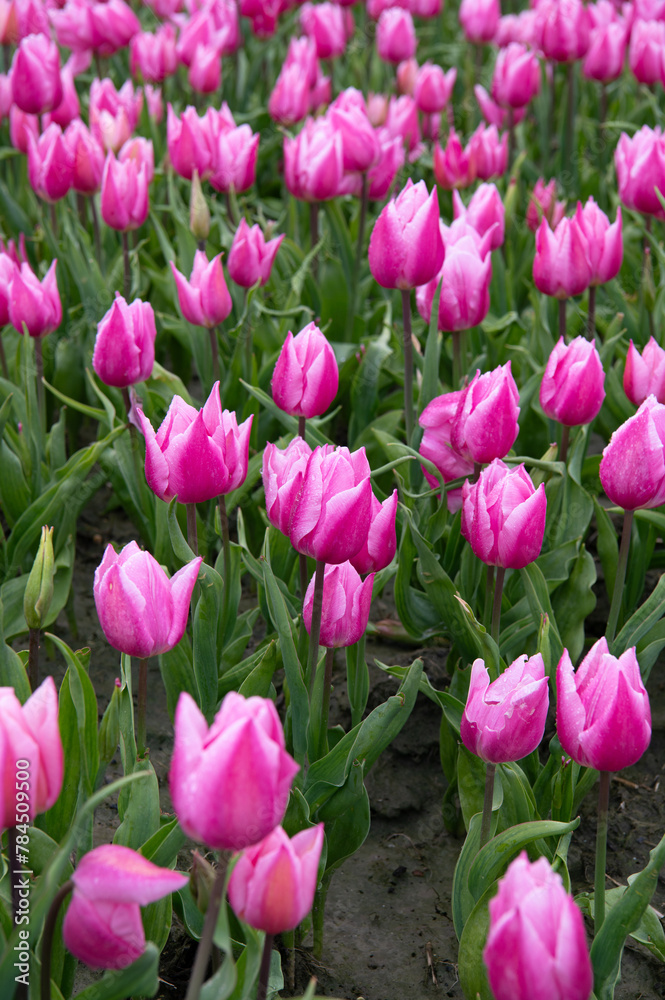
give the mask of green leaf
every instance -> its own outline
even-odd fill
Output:
[[[478,757],[467,749],[464,745],[459,745],[457,778],[459,798],[465,825],[469,830],[472,817],[477,813],[482,813],[486,780],[486,764]],[[495,786],[495,797],[494,804],[500,805],[501,786],[498,782]],[[495,799],[498,794],[499,800]]]
[[[630,937],[644,946],[660,961],[665,961],[665,933],[657,912],[650,904],[644,912],[637,928],[630,933]],[[605,891],[605,900],[606,914],[621,900],[627,888],[626,886],[619,886]],[[582,910],[593,919],[595,915],[595,897],[593,892],[576,897],[576,901]],[[635,876],[628,876],[629,885],[633,880]]]
[[[460,940],[458,958],[458,970],[464,997],[475,1000],[495,1000],[489,985],[486,968],[483,958],[483,952],[489,928],[489,918],[488,903],[498,890],[494,882],[486,890],[468,915]]]
[[[563,646],[568,650],[573,661],[577,661],[584,647],[585,632],[584,623],[596,606],[596,596],[592,589],[597,577],[594,560],[583,544],[568,579],[552,596],[552,604]]]
[[[602,568],[605,581],[605,586],[608,598],[611,602],[617,570],[619,548],[617,534],[611,519],[603,507],[601,507],[597,500],[593,500],[598,533],[597,546],[598,553]]]
[[[549,624],[548,633],[551,655],[551,664],[557,664],[563,653],[563,645],[556,624],[545,577],[536,563],[531,563],[520,571],[524,582],[529,605],[535,625],[538,629],[541,624],[541,619],[543,615],[547,616]]]
[[[148,942],[144,953],[140,958],[125,969],[118,971],[106,972],[100,981],[94,983],[76,995],[75,1000],[125,1000],[132,996],[154,996],[157,992],[159,985],[158,974],[159,950],[152,942]]]
[[[665,613],[665,574],[659,578],[653,591],[644,603],[636,610],[615,639],[610,648],[612,654],[618,656],[647,636],[653,627],[658,623]]]

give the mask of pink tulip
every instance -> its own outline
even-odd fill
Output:
[[[591,196],[584,207],[578,202],[575,219],[587,240],[588,248],[587,252],[592,274],[590,285],[595,286],[611,280],[619,273],[623,257],[622,226],[621,208],[617,208],[616,221],[612,225],[605,214],[597,205]]]
[[[343,8],[334,3],[326,2],[313,4],[308,2],[301,7],[300,14],[300,25],[305,35],[313,40],[316,46],[317,56],[322,59],[331,59],[339,57],[345,50],[347,41],[346,20]]]
[[[468,696],[461,720],[460,733],[462,741],[468,750],[486,762],[496,764],[520,760],[537,749],[543,738],[549,703],[548,679],[545,674],[543,659],[540,652],[529,658],[525,654],[514,660],[492,683],[483,659],[476,659],[472,665]]]
[[[72,175],[72,188],[79,193],[89,195],[94,193],[100,189],[103,174],[105,159],[104,151],[81,120],[77,119],[70,123],[65,132],[64,139],[70,150],[73,162]]]
[[[637,763],[649,745],[651,738],[651,715],[649,699],[642,680],[634,646],[629,648],[618,658],[610,654],[606,640],[603,636],[593,646],[575,673],[566,648],[557,667],[557,732],[563,751],[579,764],[601,771],[618,771]]]
[[[228,896],[230,904],[240,919],[251,926],[268,934],[281,933],[295,928],[311,911],[318,879],[318,867],[324,839],[324,824],[320,823],[295,834],[291,840],[279,825],[260,843],[243,851],[233,868],[228,887]]]
[[[556,201],[556,179],[551,179],[546,186],[544,180],[539,178],[530,197],[526,213],[527,225],[533,232],[537,231],[544,217],[552,229],[556,229],[565,213],[565,202]]]
[[[53,203],[66,196],[72,185],[73,177],[73,156],[59,125],[52,123],[36,141],[30,134],[28,140],[28,177],[32,188],[39,197],[49,202]]]
[[[135,92],[131,81],[127,80],[117,92],[111,80],[107,78],[101,81],[97,79],[93,80],[90,90],[89,123],[93,135],[105,149],[116,152],[130,137],[136,127],[141,110],[143,98],[140,90]]]
[[[148,179],[145,165],[139,165],[135,159],[129,159],[124,162],[117,160],[113,154],[109,151],[104,167],[101,190],[101,211],[104,222],[112,228],[124,232],[138,228],[146,221],[148,214]]]
[[[537,47],[539,43],[537,39],[538,27],[537,21],[538,17],[537,8],[523,10],[517,15],[512,14],[501,16],[493,42],[500,47],[504,47],[514,42],[522,43],[532,47]]]
[[[497,127],[493,125],[487,126],[482,122],[470,138],[467,147],[471,161],[475,164],[475,174],[477,178],[486,181],[505,173],[508,163],[508,134],[504,133],[499,139]]]
[[[623,423],[613,434],[603,453],[599,471],[601,483],[606,494],[613,503],[627,510],[656,508],[665,502],[665,405],[658,403],[655,396],[649,395],[639,408],[636,414]]]
[[[665,352],[651,336],[641,355],[635,347],[631,338],[627,354],[623,380],[624,391],[629,399],[634,405],[639,407],[649,395],[654,395],[659,403],[665,403]]]
[[[128,655],[142,658],[146,658],[166,652],[178,644],[182,638],[186,627],[191,596],[202,559],[198,557],[190,561],[170,579],[150,552],[141,550],[135,541],[131,541],[117,554],[110,543],[95,573],[93,589],[97,613],[106,638],[110,645]]]
[[[417,73],[413,97],[420,111],[431,114],[443,110],[451,98],[456,79],[457,71],[455,66],[445,74],[441,66],[425,63]]]
[[[172,75],[177,71],[178,63],[176,52],[176,31],[172,24],[163,24],[154,34],[146,32],[136,34],[131,40],[130,49],[130,68],[133,76],[141,76],[144,81],[155,83],[160,83],[167,77]]]
[[[344,173],[343,160],[343,145],[341,133],[325,118],[315,119],[306,120],[304,128],[294,139],[284,137],[284,175],[287,188],[294,197],[309,201],[324,201],[336,197]]]
[[[210,728],[190,694],[182,692],[178,702],[174,719],[175,739],[169,778],[170,793],[179,823],[187,835],[215,850],[240,850],[256,844],[273,831],[284,816],[293,779],[299,767],[286,751],[282,726],[273,703],[268,699],[256,697],[245,698],[236,692],[227,694]]]
[[[137,425],[145,437],[146,445],[145,473],[148,485],[159,498],[168,502],[176,496],[180,504],[199,503],[231,492],[244,482],[247,474],[249,442],[253,414],[238,427],[236,414],[227,410],[222,411],[219,390],[219,381],[213,385],[210,395],[201,410],[189,405],[179,396],[174,396],[164,420],[156,433],[140,407],[136,408]]]
[[[19,109],[29,114],[40,114],[52,110],[58,106],[62,98],[62,83],[60,75],[60,60],[57,46],[44,35],[28,35],[20,44],[14,55],[11,68],[11,77],[14,100]]]
[[[583,58],[589,46],[589,17],[587,9],[580,0],[541,0],[536,10],[536,29],[538,43],[546,58],[557,62],[568,63]]]
[[[108,386],[125,387],[147,380],[152,373],[154,362],[154,347],[156,332],[154,312],[150,303],[136,299],[129,305],[117,292],[115,301],[98,325],[92,360],[93,368],[101,380]]]
[[[630,138],[625,133],[621,134],[614,156],[620,200],[627,207],[665,220],[665,213],[655,191],[656,187],[665,195],[665,139],[658,127],[654,130],[645,125]]]
[[[481,375],[478,370],[473,379],[462,391],[451,432],[451,443],[454,450],[477,463],[483,464],[507,456],[519,433],[518,419],[520,411],[519,402],[519,391],[512,375],[509,361],[505,366],[500,366],[492,371]]]
[[[73,70],[71,66],[72,56],[61,72],[62,97],[58,105],[50,112],[43,116],[42,125],[45,130],[52,122],[64,129],[74,120],[78,119],[80,114],[80,104],[74,82]]]
[[[401,193],[383,209],[374,227],[369,243],[369,262],[372,275],[382,287],[408,289],[422,285],[430,280],[442,266],[444,259],[444,249],[439,226],[438,196],[435,187],[429,195],[424,181],[419,181],[415,186],[409,177]]]
[[[350,561],[354,569],[361,574],[378,572],[388,566],[394,557],[396,550],[396,516],[398,497],[397,489],[381,504],[372,493],[370,526],[366,542]]]
[[[43,337],[57,328],[62,320],[62,308],[56,278],[57,260],[53,260],[41,284],[27,262],[16,268],[13,274],[9,291],[9,320],[21,335],[26,327],[29,335],[33,337]]]
[[[412,17],[409,11],[398,7],[390,7],[382,12],[378,20],[376,31],[376,42],[378,54],[382,60],[395,64],[412,57],[416,53],[417,41]]]
[[[232,301],[226,285],[220,254],[209,262],[205,251],[196,250],[192,271],[189,282],[171,260],[171,267],[176,284],[181,311],[188,322],[212,329],[226,319],[232,308]]]
[[[664,75],[663,60],[665,52],[665,24],[659,21],[652,21],[636,20],[633,25],[631,31],[628,57],[630,69],[639,82],[650,86],[662,79]]]
[[[501,14],[499,0],[462,0],[459,9],[459,19],[466,38],[469,42],[479,45],[492,41],[497,30],[500,14]]]
[[[209,44],[198,44],[195,49],[193,57],[189,67],[188,78],[189,83],[193,90],[202,94],[212,94],[221,87],[221,59],[220,50],[217,44],[213,42]]]
[[[605,376],[601,360],[594,343],[579,335],[567,345],[562,337],[558,341],[547,362],[540,390],[540,403],[547,416],[569,427],[590,423],[599,414],[605,395],[604,384]]]
[[[283,234],[267,242],[259,226],[255,225],[250,228],[243,217],[235,233],[228,260],[228,268],[230,276],[234,282],[242,287],[250,288],[260,279],[262,287],[269,279],[276,254],[284,238]]]
[[[271,118],[279,124],[290,126],[304,119],[308,113],[310,101],[310,83],[301,66],[297,63],[283,66],[269,98],[268,107]]]
[[[163,102],[161,89],[154,87],[149,84],[145,84],[143,88],[147,104],[149,117],[157,124],[161,123],[163,119]]]
[[[546,501],[544,483],[536,491],[524,465],[509,468],[499,459],[495,459],[489,466],[482,470],[476,483],[472,484],[467,480],[462,487],[462,534],[469,541],[476,556],[489,565],[515,569],[523,568],[537,558],[542,548],[546,514]]]
[[[130,160],[134,161],[139,169],[144,166],[145,170],[147,183],[150,184],[154,177],[154,150],[151,140],[140,137],[135,137],[129,139],[121,148],[118,154],[118,163],[125,163]]]
[[[90,6],[90,13],[92,21],[92,28],[91,47],[97,51],[102,56],[107,57],[124,48],[128,45],[132,37],[140,31],[141,26],[138,18],[124,0],[107,0],[102,4],[94,4]]]
[[[176,48],[178,59],[189,68],[194,60],[196,49],[199,44],[216,46],[222,56],[233,53],[238,47],[240,42],[238,7],[234,0],[205,0],[182,26]]]
[[[402,95],[407,95],[413,97],[419,69],[418,61],[413,57],[400,61],[396,71],[396,84],[398,93]]]
[[[441,12],[443,4],[443,0],[411,0],[410,8],[414,16],[422,18],[432,19],[438,17]]]
[[[388,111],[386,116],[385,127],[389,135],[393,137],[399,136],[403,141],[411,155],[415,157],[418,153],[420,140],[420,128],[418,118],[418,110],[414,100],[407,95],[396,98],[391,96],[388,105]]]
[[[442,285],[439,303],[438,330],[448,332],[469,329],[481,323],[488,313],[490,304],[489,289],[492,273],[491,257],[488,252],[493,233],[489,231],[486,235],[489,242],[484,254],[480,247],[480,238],[467,233],[453,243],[446,241],[445,258],[439,272],[427,283],[416,290],[416,302],[419,313],[426,322],[430,321],[434,297],[438,286]]]
[[[521,108],[528,104],[539,91],[541,75],[539,62],[534,52],[521,43],[512,43],[499,52],[495,66],[492,83],[492,97],[501,107],[516,109]]]
[[[30,35],[50,35],[49,12],[46,4],[39,0],[15,0],[11,5],[12,12],[9,16],[10,25],[13,19],[15,23],[12,30],[17,32],[16,36],[8,38],[10,42],[14,44]]]
[[[176,173],[188,180],[192,180],[193,170],[197,170],[201,179],[206,179],[212,171],[214,147],[211,119],[208,113],[200,118],[193,106],[188,106],[178,120],[170,103],[167,107],[167,142],[169,158]]]
[[[334,353],[329,343],[318,327],[312,321],[295,336],[289,330],[275,367],[271,383],[274,402],[284,411],[292,415],[309,418],[322,415],[329,407],[337,394],[338,384],[338,368]]]
[[[384,200],[392,186],[398,172],[404,164],[405,160],[404,146],[400,137],[392,137],[386,129],[378,129],[377,136],[379,143],[379,157],[376,163],[368,170],[368,199],[373,200]],[[358,192],[360,195],[360,184]]]
[[[464,150],[455,130],[451,127],[445,151],[438,144],[434,150],[434,173],[437,181],[444,189],[461,188],[469,186],[477,178],[476,149],[469,144]]]
[[[270,522],[284,534],[288,535],[292,509],[300,491],[307,466],[312,450],[299,435],[283,450],[270,443],[267,444],[264,451],[262,473],[267,515]]]
[[[74,887],[62,927],[64,945],[74,956],[93,968],[122,969],[137,960],[145,952],[145,937],[140,908],[158,900],[186,886],[189,879],[185,874],[159,867],[132,849],[116,844],[104,844],[90,851],[82,857],[71,877]]]
[[[533,277],[537,288],[543,293],[561,299],[581,294],[590,284],[592,274],[588,251],[588,242],[576,219],[563,218],[553,233],[544,217],[536,234],[536,251],[533,267]]]
[[[370,92],[367,97],[366,105],[367,109],[368,117],[372,125],[376,128],[384,125],[387,117],[388,109],[388,99],[385,94],[373,93]]]
[[[324,575],[321,626],[319,644],[328,648],[348,647],[359,641],[364,634],[368,624],[372,595],[374,573],[370,573],[363,582],[351,562],[347,561],[340,564],[327,566]],[[303,621],[308,632],[311,632],[315,577],[312,577],[306,593],[303,605]]]
[[[468,207],[465,207],[457,190],[453,190],[453,207],[455,220],[461,217],[483,237],[488,231],[492,231],[491,250],[498,249],[504,241],[505,227],[505,208],[500,195],[495,185],[483,183],[474,192]]]
[[[459,390],[443,394],[430,402],[420,415],[419,422],[424,431],[419,454],[435,464],[445,483],[471,475],[474,471],[474,463],[470,459],[459,454],[452,447],[451,438],[454,421],[463,392]],[[460,509],[462,502],[462,487],[446,491],[446,498],[449,510],[453,513]],[[424,475],[432,488],[436,488],[439,484],[437,479],[431,472],[423,468]]]
[[[591,30],[590,45],[584,60],[583,69],[584,76],[606,84],[620,77],[623,71],[627,39],[627,27],[621,22],[613,22]]]
[[[245,192],[255,183],[257,151],[260,137],[258,133],[253,133],[250,126],[246,124],[229,129],[221,129],[213,153],[213,169],[209,180],[214,189],[221,192]]]
[[[5,326],[10,322],[9,313],[9,295],[10,285],[16,268],[21,266],[9,252],[4,250],[4,244],[2,244],[3,248],[0,254],[0,326]]]
[[[53,679],[49,676],[21,705],[12,687],[0,687],[0,764],[5,777],[0,814],[0,830],[32,823],[35,817],[51,808],[59,797],[64,774],[63,751],[58,722],[58,697]],[[29,774],[27,778],[19,780],[17,772]]]
[[[504,877],[499,880],[499,892],[489,902],[489,931],[483,955],[492,994],[498,1000],[588,1000],[593,987],[593,972],[586,943],[586,936],[582,914],[573,899],[564,889],[561,876],[553,871],[545,857],[531,863],[523,850],[520,855],[510,864]]]
[[[368,118],[364,100],[358,92],[349,88],[337,97],[329,109],[327,116],[332,125],[340,134],[342,139],[343,161],[344,171],[366,172],[379,160],[380,146],[378,137]]]

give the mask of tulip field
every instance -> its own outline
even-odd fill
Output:
[[[665,616],[665,0],[391,0],[0,0],[0,961],[0,1000],[267,1000],[279,997],[397,1000],[443,995],[471,1000],[654,1000],[665,995],[665,803],[663,799]]]

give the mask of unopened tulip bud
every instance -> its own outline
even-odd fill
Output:
[[[190,229],[192,233],[199,242],[207,240],[210,229],[210,212],[202,188],[197,169],[193,169],[192,182],[190,198]]]
[[[39,548],[27,581],[24,598],[24,613],[27,625],[31,629],[40,629],[43,625],[52,600],[54,588],[54,572],[53,527],[43,526]]]
[[[337,364],[333,350],[324,335],[314,323],[310,323],[294,337],[290,330],[275,367],[271,384],[274,402],[285,412],[296,416],[309,418],[322,415],[329,407],[337,394],[339,374]]]

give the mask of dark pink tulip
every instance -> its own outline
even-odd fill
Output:
[[[618,658],[610,654],[606,640],[603,636],[592,647],[575,672],[566,648],[557,667],[557,732],[563,751],[577,763],[601,771],[618,771],[637,763],[648,747],[651,739],[651,714],[649,698],[642,680],[635,647],[629,648]]]
[[[396,71],[396,80],[397,90],[399,94],[404,94],[413,97],[419,69],[418,61],[413,57],[400,62]]]
[[[286,185],[291,194],[297,198],[309,201],[324,201],[336,197],[344,174],[342,136],[326,118],[314,119],[309,118],[306,122],[304,128],[294,139],[284,137],[284,173]]]
[[[366,541],[357,554],[353,556],[350,562],[354,569],[361,574],[378,572],[388,566],[394,557],[396,550],[396,515],[398,499],[398,493],[396,489],[382,504],[372,493],[371,519],[369,531]]]
[[[333,103],[328,112],[327,117],[335,129],[341,134],[342,142],[344,171],[366,172],[378,161],[380,153],[379,139],[369,120],[363,100],[359,102],[345,90]]]
[[[453,243],[445,241],[445,258],[439,272],[427,283],[416,290],[416,302],[419,313],[426,322],[430,321],[434,297],[438,284],[442,283],[439,306],[438,329],[447,332],[469,329],[479,324],[486,316],[490,306],[489,286],[492,274],[491,256],[487,252],[491,244],[492,235],[488,230],[487,239],[487,249],[484,254],[480,239],[474,231],[475,239],[470,232],[462,236]]]
[[[504,877],[500,880],[498,893],[489,903],[489,931],[483,955],[493,996],[498,1000],[557,1000],[588,1000],[593,987],[593,972],[586,942],[585,928],[581,912],[574,900],[564,889],[561,876],[553,871],[544,856],[531,864],[525,850],[510,864]]]
[[[89,125],[94,136],[106,150],[116,152],[129,139],[135,128],[142,108],[143,96],[140,90],[135,91],[131,81],[127,80],[118,92],[110,79],[93,80],[90,90]]]
[[[229,903],[239,918],[252,927],[272,935],[294,929],[308,914],[312,908],[318,877],[318,867],[324,839],[324,824],[320,823],[295,834],[291,840],[279,825],[260,843],[243,851],[234,866],[228,885]]]
[[[122,163],[132,160],[136,163],[138,167],[145,167],[147,183],[150,184],[154,177],[154,150],[151,140],[140,137],[136,137],[128,140],[122,147],[118,155],[118,161]]]
[[[435,188],[429,195],[424,181],[419,181],[415,186],[409,177],[401,193],[383,209],[374,227],[369,244],[369,262],[372,275],[382,287],[408,289],[427,283],[441,267],[444,259],[444,249],[439,228],[438,196]]]
[[[519,15],[511,14],[505,15],[500,18],[496,33],[493,42],[500,47],[504,47],[514,42],[518,42],[537,48],[539,43],[537,39],[538,28],[537,21],[538,16],[537,10],[534,8],[521,11]]]
[[[0,757],[4,771],[12,770],[14,776],[17,770],[17,761],[27,760],[29,764],[29,792],[18,795],[20,783],[14,779],[5,783],[0,810],[0,831],[17,826],[17,816],[23,814],[22,822],[31,824],[35,817],[51,808],[58,799],[62,787],[64,766],[63,751],[58,722],[58,697],[53,678],[49,676],[22,705],[11,687],[0,687]]]
[[[122,845],[105,844],[91,850],[80,860],[71,877],[74,887],[62,927],[63,940],[67,949],[78,959],[93,968],[119,970],[136,961],[145,951],[145,937],[140,908],[187,886],[188,876],[167,868],[160,868],[137,852]]]
[[[12,13],[9,20],[15,20],[15,27],[18,35],[9,40],[14,43],[18,42],[30,35],[39,35],[50,36],[49,13],[48,5],[39,0],[15,0],[11,3]]]
[[[638,19],[649,20],[663,20],[665,17],[665,5],[664,0],[634,0],[633,7],[633,20]],[[631,13],[627,10],[627,17]]]
[[[99,190],[103,174],[105,159],[104,151],[82,120],[78,119],[69,124],[65,132],[64,138],[71,152],[73,162],[72,177],[72,188],[79,193],[89,195]]]
[[[154,312],[150,303],[137,299],[129,305],[117,292],[115,301],[98,325],[92,360],[93,368],[101,380],[107,385],[118,387],[127,387],[150,378],[154,364],[154,347],[156,332]]]
[[[192,324],[212,328],[224,321],[232,310],[232,301],[225,280],[220,253],[209,262],[205,251],[196,250],[192,271],[189,282],[176,268],[174,262],[170,262],[177,289],[180,307],[184,317]]]
[[[633,23],[630,38],[628,58],[630,68],[639,83],[653,85],[664,77],[663,60],[665,52],[665,24],[659,21],[648,21],[638,20]]]
[[[156,88],[149,84],[144,84],[144,90],[149,116],[159,125],[163,119],[163,105],[162,92],[160,88]]]
[[[3,248],[0,254],[0,327],[7,325],[10,321],[9,314],[9,292],[11,280],[17,267],[21,267],[19,263],[9,251],[5,251],[3,243]]]
[[[462,534],[470,543],[475,555],[487,564],[505,568],[520,569],[534,561],[540,553],[543,541],[546,515],[546,500],[544,483],[535,489],[524,465],[509,468],[500,459],[496,459],[482,471],[476,483],[472,484],[467,480],[462,487]]]
[[[197,44],[188,72],[188,81],[193,90],[202,94],[212,94],[221,87],[221,57],[219,48],[215,43],[209,44]]]
[[[604,384],[605,376],[600,357],[594,343],[579,335],[567,345],[561,337],[558,341],[547,362],[540,388],[540,403],[547,416],[569,427],[590,423],[600,411],[605,395]]]
[[[219,382],[216,381],[204,406],[199,411],[175,395],[164,420],[156,434],[139,406],[136,410],[138,425],[146,440],[145,472],[148,485],[159,498],[167,502],[176,497],[179,503],[200,503],[231,492],[243,483],[247,475],[249,440],[252,416],[238,426],[235,412],[222,411],[219,393]]]
[[[665,220],[665,213],[655,192],[656,187],[665,195],[665,141],[659,127],[654,130],[645,125],[630,138],[625,133],[621,134],[614,156],[620,200],[627,207]]]
[[[557,62],[566,63],[583,58],[589,46],[590,36],[589,16],[587,9],[580,0],[541,0],[536,10],[536,27],[538,43],[546,58]]]
[[[212,187],[221,192],[245,192],[255,183],[257,153],[260,137],[258,133],[253,133],[250,125],[245,124],[231,129],[222,129],[213,148],[213,159],[212,172],[209,179]]]
[[[441,66],[425,63],[420,69],[417,76],[413,96],[420,111],[429,114],[441,111],[448,103],[452,94],[456,79],[457,71],[455,66],[445,74]]]
[[[495,185],[483,183],[474,192],[468,207],[464,207],[459,191],[453,190],[453,207],[455,220],[461,217],[483,237],[491,229],[491,250],[496,249],[501,246],[504,240],[505,228],[505,208],[500,195]]]
[[[41,283],[28,264],[24,263],[14,271],[9,289],[9,320],[19,333],[24,333],[24,326],[31,337],[43,337],[57,328],[62,320],[62,308],[56,278],[57,260],[54,260]]]
[[[241,850],[259,842],[278,826],[285,812],[293,779],[299,767],[286,750],[282,726],[274,705],[270,700],[257,697],[245,698],[234,691],[225,697],[210,728],[192,697],[185,692],[180,695],[174,719],[175,739],[169,778],[170,793],[179,823],[188,836],[216,850]]]
[[[92,38],[92,48],[98,51],[101,56],[109,56],[128,45],[132,37],[139,32],[141,27],[138,18],[124,0],[105,0],[104,4],[91,4],[91,13],[93,29]]]
[[[10,74],[0,74],[0,122],[8,118],[12,107],[14,103],[13,98],[13,92]]]
[[[30,134],[28,138],[28,177],[32,188],[39,197],[52,203],[66,196],[72,185],[73,177],[73,157],[67,142],[59,125],[52,123],[36,141]]]
[[[584,207],[578,202],[575,218],[587,240],[589,261],[592,275],[590,285],[595,286],[611,280],[619,273],[623,257],[622,224],[621,209],[617,208],[616,221],[612,225],[605,214],[597,205],[591,196]]]
[[[321,3],[305,3],[300,9],[300,25],[305,35],[314,41],[318,58],[323,59],[330,59],[338,57],[345,51],[347,39],[346,22],[343,7],[326,1]]]
[[[537,231],[543,218],[547,220],[551,228],[555,230],[565,213],[565,202],[556,201],[556,180],[552,179],[545,185],[543,178],[539,178],[530,197],[526,213],[527,225],[533,232]]]
[[[335,648],[351,646],[360,640],[364,634],[368,624],[372,595],[374,573],[370,573],[363,582],[351,562],[347,561],[340,564],[327,566],[324,574],[322,616],[319,644],[328,648]],[[315,577],[312,577],[306,593],[303,605],[303,621],[309,634],[311,629]]]
[[[368,117],[372,125],[377,128],[385,124],[388,113],[389,101],[385,94],[373,93],[369,92],[366,102]]]
[[[52,122],[65,129],[74,120],[78,119],[80,114],[80,104],[74,82],[74,72],[71,64],[73,56],[61,70],[62,94],[61,101],[53,111],[44,115],[42,119],[42,126],[45,130]]]
[[[563,299],[580,294],[589,286],[592,276],[587,240],[576,219],[563,218],[554,231],[550,229],[548,222],[543,218],[536,234],[536,251],[533,267],[533,277],[537,288],[548,295]]]
[[[454,421],[463,392],[460,390],[443,394],[430,402],[419,418],[420,426],[424,428],[424,432],[420,447],[420,455],[434,463],[446,484],[456,479],[472,475],[474,468],[474,462],[458,453],[452,448],[451,437]],[[462,489],[446,490],[446,498],[449,511],[454,512],[460,509],[462,502]],[[431,487],[436,488],[439,484],[437,478],[430,472],[423,468],[424,475]]]
[[[659,403],[654,395],[650,395],[641,405],[635,415],[627,420],[613,433],[609,443],[604,449],[599,472],[602,486],[611,502],[627,510],[648,509],[657,507],[665,503],[665,406]]]
[[[512,43],[499,51],[495,66],[492,83],[492,97],[501,107],[516,109],[521,108],[530,102],[540,89],[541,74],[539,61],[535,53],[520,43]]]
[[[373,200],[384,200],[388,194],[393,184],[397,174],[404,164],[405,160],[404,146],[400,136],[391,136],[385,128],[377,129],[377,136],[379,143],[379,157],[376,163],[368,170],[368,199]],[[361,184],[359,184],[356,193],[361,194]]]
[[[197,170],[201,179],[206,179],[212,170],[213,158],[213,139],[208,112],[200,118],[193,106],[188,106],[179,120],[169,102],[167,106],[167,144],[170,161],[176,173],[188,180],[192,180],[193,170]]]
[[[500,129],[507,127],[508,123],[509,114],[508,110],[496,103],[496,102],[481,85],[476,84],[474,87],[474,93],[484,119],[488,125],[493,125]],[[513,111],[513,124],[516,125],[525,117],[526,109],[522,108]]]
[[[32,135],[36,141],[39,136],[40,132],[38,116],[26,114],[19,109],[16,105],[12,105],[9,112],[10,134],[10,139],[12,146],[27,155],[29,142],[29,136]]]
[[[462,0],[459,10],[459,17],[466,39],[470,42],[478,45],[488,43],[493,39],[497,29],[500,15],[501,14],[499,0]]]
[[[292,415],[309,418],[322,415],[329,407],[337,394],[338,384],[338,368],[334,353],[326,338],[312,321],[295,336],[289,330],[275,367],[271,383],[274,402],[284,411]]]
[[[189,68],[194,58],[196,48],[199,44],[216,45],[222,56],[233,53],[238,47],[240,42],[238,7],[234,0],[206,0],[182,26],[176,48],[178,59]]]
[[[407,95],[403,95],[399,97],[391,97],[388,103],[388,108],[384,127],[391,136],[399,136],[403,142],[411,156],[417,156],[421,137],[417,106],[412,98]]]
[[[138,228],[146,221],[148,213],[148,183],[146,167],[131,158],[122,163],[109,151],[104,167],[101,190],[101,211],[104,222],[112,228],[123,232]]]
[[[441,12],[443,4],[443,0],[411,0],[410,7],[413,15],[425,19],[432,19],[438,17]]]
[[[583,73],[585,77],[604,83],[608,83],[620,77],[623,71],[627,39],[627,29],[624,23],[618,21],[614,21],[602,26],[598,26],[592,30],[590,38],[590,45],[584,60]]]
[[[280,124],[290,126],[305,118],[309,111],[310,103],[310,84],[307,76],[300,65],[296,62],[283,66],[269,98],[268,107],[271,118]]]
[[[627,354],[623,380],[623,385],[626,395],[634,405],[639,407],[649,395],[654,395],[659,403],[665,403],[665,352],[651,336],[641,355],[635,347],[631,339]]]
[[[384,61],[395,64],[410,58],[415,54],[417,43],[412,17],[409,11],[398,7],[390,7],[382,12],[377,23],[376,34],[376,42],[378,54]]]
[[[234,236],[228,259],[228,268],[230,276],[234,282],[242,287],[250,288],[260,279],[262,287],[269,280],[274,260],[280,245],[284,238],[283,234],[267,242],[259,226],[255,225],[250,228],[243,216]]]
[[[464,149],[455,130],[451,128],[445,150],[438,144],[434,150],[434,172],[437,182],[445,189],[461,188],[469,186],[477,178],[476,153],[476,148],[469,145]]]
[[[499,139],[497,127],[493,125],[487,126],[482,122],[471,136],[468,143],[469,156],[475,164],[476,177],[485,181],[501,175],[506,172],[508,161],[508,134],[504,133]]]
[[[171,649],[179,643],[185,631],[192,592],[202,559],[198,557],[190,561],[170,579],[153,556],[131,541],[117,554],[111,544],[107,546],[102,561],[95,571],[93,592],[98,616],[106,638],[110,645],[128,655],[143,658],[161,654]]]
[[[451,444],[454,450],[477,463],[484,464],[507,455],[515,441],[519,431],[519,391],[512,375],[510,362],[482,375],[478,370],[472,381],[462,390],[451,431]]]
[[[155,83],[161,82],[167,77],[172,75],[177,71],[178,63],[175,47],[176,39],[176,31],[172,24],[164,24],[154,33],[138,33],[132,38],[130,46],[130,66],[133,77],[140,76],[145,81]]]
[[[30,35],[22,40],[14,55],[11,68],[11,76],[14,101],[20,110],[28,114],[39,114],[53,110],[59,105],[63,94],[60,72],[60,60],[57,45],[44,35]]]
[[[268,442],[264,450],[262,472],[267,514],[269,521],[284,534],[288,536],[292,510],[301,490],[303,479],[312,450],[301,437],[295,437],[285,449],[280,449]]]
[[[538,748],[543,738],[549,704],[548,678],[545,674],[543,659],[539,652],[529,658],[524,654],[514,661],[492,683],[483,659],[476,659],[472,664],[467,701],[462,715],[460,733],[463,744],[471,752],[486,762],[495,764],[518,761]]]

